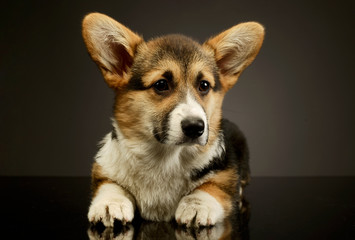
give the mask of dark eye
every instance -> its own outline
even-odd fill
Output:
[[[158,92],[162,92],[167,91],[169,90],[169,86],[168,81],[164,79],[162,79],[158,80],[158,81],[153,84],[155,85],[153,85],[155,90]]]
[[[204,80],[203,80],[201,81],[200,81],[198,90],[203,94],[207,94],[210,89],[210,83],[208,81]]]

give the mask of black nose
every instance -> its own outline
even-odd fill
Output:
[[[200,137],[203,134],[204,130],[204,122],[202,119],[198,118],[186,118],[188,119],[184,119],[181,123],[182,130],[185,135],[186,136],[193,139]]]

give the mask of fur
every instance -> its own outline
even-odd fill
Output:
[[[180,224],[188,226],[204,226],[217,224],[229,215],[240,199],[242,190],[249,181],[248,150],[244,136],[234,124],[222,118],[222,104],[224,95],[236,82],[242,71],[253,61],[261,46],[265,30],[260,24],[253,22],[239,24],[210,39],[201,45],[187,37],[179,35],[169,35],[146,42],[138,35],[106,15],[93,13],[86,16],[83,21],[83,37],[89,53],[100,69],[107,83],[116,93],[113,117],[113,131],[106,135],[96,156],[92,171],[93,197],[88,215],[89,221],[94,223],[100,221],[106,226],[113,226],[115,219],[124,223],[132,221],[136,210],[144,219],[156,221],[169,221],[174,219]]]

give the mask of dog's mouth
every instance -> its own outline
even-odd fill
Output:
[[[162,144],[173,145],[177,145],[181,146],[185,145],[189,146],[194,145],[199,145],[203,146],[207,144],[208,140],[208,132],[207,128],[204,127],[203,129],[193,130],[192,129],[186,130],[170,130],[160,131],[156,128],[155,127],[152,133],[154,137],[158,142]]]
[[[186,145],[188,146],[193,145],[197,145],[195,144],[199,145],[204,146],[207,144],[208,140],[202,141],[204,140],[199,139],[195,139],[185,138],[183,140],[176,143],[175,145]]]

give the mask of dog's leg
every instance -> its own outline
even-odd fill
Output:
[[[89,221],[95,223],[101,221],[106,227],[113,226],[115,220],[119,220],[124,224],[133,220],[135,208],[134,199],[128,192],[118,185],[114,183],[108,182],[109,183],[104,183],[99,186],[93,199],[89,210],[88,217]]]
[[[196,226],[194,227],[215,225],[216,223],[220,222],[231,213],[234,205],[233,203],[234,197],[232,196],[236,196],[236,176],[233,171],[227,170],[226,171],[222,171],[206,182],[198,187],[190,194],[182,198],[179,204],[175,214],[176,221],[180,224],[186,225],[187,227]]]

